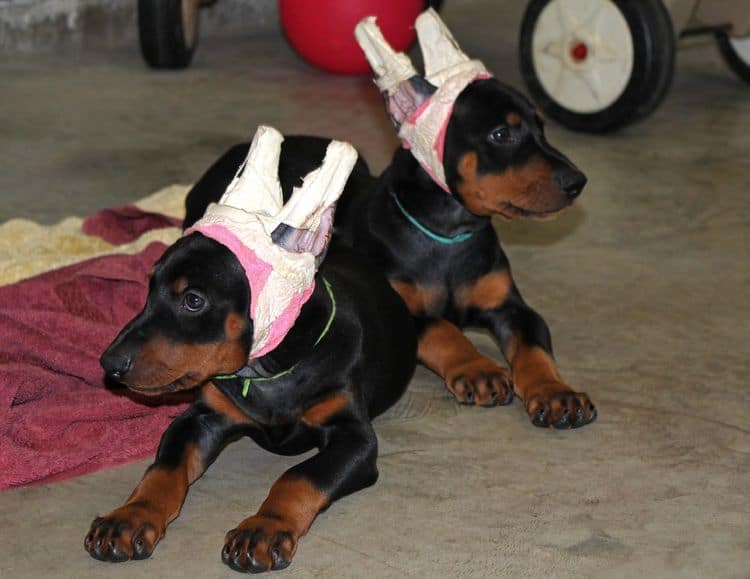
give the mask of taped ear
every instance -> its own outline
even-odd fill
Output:
[[[440,86],[449,78],[465,71],[471,71],[475,74],[486,72],[481,62],[469,58],[461,49],[450,31],[434,9],[430,8],[418,16],[415,23],[420,49],[422,53],[425,67],[425,77],[433,85]]]
[[[210,204],[203,217],[185,232],[185,236],[197,232],[222,244],[234,254],[245,272],[250,290],[250,316],[253,322],[253,339],[247,363],[273,350],[284,338],[314,290],[317,267],[324,256],[332,232],[334,208],[357,159],[357,154],[352,146],[341,142],[331,142],[321,167],[307,175],[302,186],[294,191],[288,203],[284,205],[277,172],[283,138],[279,132],[269,127],[260,126],[256,133],[245,161],[219,203]]]
[[[287,251],[298,253],[310,253],[314,255],[318,264],[322,260],[332,235],[335,204],[343,192],[347,181],[357,159],[357,151],[348,143],[337,141],[331,141],[327,148],[325,157],[321,166],[306,176],[301,187],[295,188],[289,200],[279,213],[277,217],[280,222],[271,235],[273,242]]]
[[[273,216],[281,210],[283,203],[282,189],[278,177],[278,168],[283,137],[280,132],[271,127],[260,125],[257,130],[252,141],[247,157],[240,167],[219,201],[219,205],[226,205],[252,213],[257,213]]]
[[[408,56],[403,53],[397,53],[383,36],[374,16],[364,17],[356,26],[354,33],[356,38],[376,76],[375,81],[381,92],[391,94],[397,89],[398,85],[414,76],[417,76],[417,72]]]
[[[376,74],[376,81],[386,101],[387,110],[402,142],[402,146],[411,150],[413,156],[439,187],[450,193],[446,180],[443,158],[445,137],[455,101],[469,83],[491,76],[480,61],[471,59],[461,50],[453,36],[433,9],[428,9],[417,18],[415,24],[426,67],[426,78],[417,75],[411,63],[405,55],[395,52],[383,37],[373,17],[364,18],[357,26],[355,35],[367,58]]]
[[[384,97],[386,108],[392,122],[397,129],[418,110],[421,105],[435,92],[436,88],[419,75],[406,54],[394,51],[378,27],[374,15],[361,20],[355,28],[355,36],[375,74],[375,82]]]

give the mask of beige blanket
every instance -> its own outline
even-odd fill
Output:
[[[133,242],[123,245],[115,246],[99,238],[86,235],[82,230],[83,217],[69,217],[56,224],[48,226],[24,219],[13,219],[0,225],[0,285],[9,284],[54,269],[94,257],[114,253],[124,253],[133,254],[139,252],[153,241],[160,241],[170,245],[180,236],[181,230],[175,227],[149,231]],[[173,185],[160,190],[134,204],[145,211],[156,212],[179,218],[184,218],[184,202],[189,186]]]

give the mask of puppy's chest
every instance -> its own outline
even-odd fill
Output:
[[[451,301],[451,295],[446,286],[438,281],[429,281],[397,280],[391,279],[390,282],[392,286],[401,297],[413,315],[430,317],[442,315],[445,310],[449,308]]]
[[[307,396],[303,391],[304,387],[296,371],[292,370],[279,376],[262,377],[254,375],[242,375],[242,371],[238,375],[221,379],[214,380],[214,384],[246,415],[259,425],[274,425],[287,424],[298,420],[306,408],[305,403]]]
[[[431,317],[462,317],[464,313],[470,310],[490,310],[500,306],[507,298],[513,286],[509,271],[503,268],[471,276],[457,281],[449,279],[427,279],[423,281],[407,280],[390,280],[393,287],[402,298],[413,315]]]
[[[457,290],[448,284],[434,281],[409,281],[391,280],[391,284],[404,301],[412,314],[417,316],[434,317],[443,317],[452,312],[464,312],[468,303],[466,291],[461,289]]]
[[[494,309],[503,303],[511,293],[513,284],[507,259],[492,228],[477,233],[473,239],[464,244],[448,247],[434,247],[419,258],[406,260],[397,271],[389,274],[389,281],[405,302],[412,314],[419,316],[444,317],[460,321],[467,311]]]

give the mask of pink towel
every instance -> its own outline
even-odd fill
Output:
[[[46,273],[8,286],[0,287],[0,489],[58,480],[143,458],[154,453],[161,435],[171,420],[185,408],[184,400],[139,399],[125,390],[105,388],[103,372],[98,362],[99,356],[127,321],[140,311],[146,301],[148,272],[166,248],[162,243],[152,243],[139,254],[105,256]]]

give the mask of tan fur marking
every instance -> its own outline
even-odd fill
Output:
[[[183,461],[186,469],[188,484],[192,484],[194,482],[205,472],[204,459],[198,446],[193,443],[189,443],[186,447],[185,456],[184,454]]]
[[[554,181],[551,167],[548,162],[538,157],[532,159],[522,167],[516,168],[512,167],[499,174],[490,173],[479,176],[477,152],[467,152],[459,161],[458,170],[461,180],[458,186],[458,191],[467,207],[473,214],[485,216],[497,214],[510,219],[523,215],[522,210],[541,214],[559,211],[568,205],[569,201]]]
[[[201,396],[204,403],[217,413],[228,418],[237,424],[245,424],[249,425],[253,424],[253,420],[243,412],[220,390],[212,383],[208,383],[201,389]]]
[[[167,525],[179,515],[186,496],[189,485],[204,473],[204,458],[196,444],[188,444],[185,448],[179,464],[173,468],[155,466],[148,470],[141,481],[124,504],[107,515],[103,519],[113,521],[123,526],[111,539],[117,543],[117,548],[130,558],[136,554],[132,540],[134,533],[139,533],[145,549],[150,553],[164,535]],[[92,525],[92,531],[101,523],[102,519],[96,519]]]
[[[238,340],[241,336],[246,326],[246,321],[243,316],[235,312],[231,312],[227,317],[225,321],[225,332],[228,340]]]
[[[169,384],[174,384],[174,390],[183,390],[197,386],[212,376],[233,371],[242,366],[246,360],[246,352],[240,340],[232,339],[216,343],[192,344],[172,341],[162,336],[157,336],[142,345],[135,358],[131,369],[125,377],[126,384],[131,385],[137,388],[158,390]]]
[[[443,292],[442,288],[435,286],[425,286],[409,282],[394,280],[389,280],[395,291],[399,294],[412,314],[425,314],[435,311]]]
[[[172,284],[172,289],[175,294],[179,294],[183,292],[188,286],[188,279],[183,276],[179,276]]]
[[[509,112],[506,116],[506,122],[511,126],[515,127],[521,124],[522,118],[520,114],[516,112]]]
[[[470,361],[483,357],[471,342],[456,326],[445,320],[441,320],[428,328],[419,340],[418,349],[418,357],[419,361],[445,379],[451,374],[451,369],[465,364]]]
[[[145,508],[165,526],[178,516],[186,495],[188,486],[202,475],[205,470],[202,457],[197,446],[193,444],[187,444],[179,466],[172,469],[161,467],[155,467],[146,472],[142,480],[132,493],[122,508],[126,508],[130,505],[138,505]]]
[[[275,558],[271,548],[275,549],[276,556],[288,561],[294,556],[299,538],[306,533],[319,512],[327,506],[329,501],[326,495],[308,480],[298,475],[284,474],[272,487],[268,496],[257,513],[241,522],[227,537],[224,548],[239,548],[241,558],[252,557],[255,564],[268,568],[273,566]],[[249,544],[244,541],[237,543],[232,537],[243,530],[253,533],[253,543]]]
[[[573,392],[571,388],[564,383],[558,372],[554,360],[546,351],[539,347],[526,345],[516,338],[507,349],[507,355],[510,362],[515,392],[526,404],[529,399],[537,396],[548,397],[558,392]]]
[[[268,496],[258,511],[257,516],[278,517],[287,522],[297,537],[304,535],[308,530],[317,515],[328,503],[328,499],[326,495],[309,481],[303,478],[294,478],[284,475],[278,479],[269,492]],[[237,528],[242,529],[242,524]]]
[[[349,397],[347,393],[341,392],[314,405],[308,408],[301,417],[301,421],[309,426],[320,426],[328,422],[328,420],[340,412],[348,406],[349,402]]]
[[[512,287],[512,281],[507,269],[492,272],[483,276],[471,283],[460,287],[456,292],[456,301],[464,307],[475,307],[483,309],[492,309],[502,304],[506,299]]]

